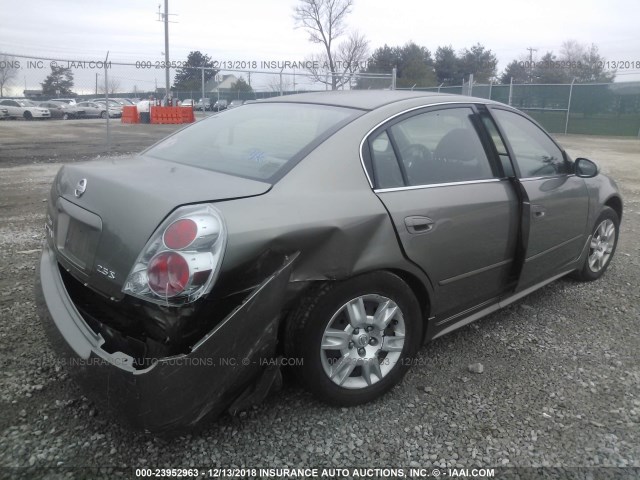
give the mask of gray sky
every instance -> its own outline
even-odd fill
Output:
[[[494,52],[499,60],[499,72],[511,60],[528,54],[526,47],[537,48],[539,57],[549,50],[559,53],[561,44],[570,38],[585,44],[596,43],[607,60],[640,62],[639,0],[540,0],[536,1],[508,0],[475,1],[357,0],[348,21],[349,26],[369,38],[371,51],[385,44],[393,46],[413,41],[434,51],[438,46],[452,45],[457,51],[479,42]],[[164,42],[163,25],[157,21],[158,4],[164,0],[117,0],[88,2],[84,0],[30,0],[17,3],[11,0],[0,0],[0,52],[84,60],[102,59],[108,49],[113,61],[133,62],[142,60],[163,61]],[[298,61],[321,48],[308,42],[306,32],[296,29],[292,14],[296,0],[236,0],[232,1],[204,0],[178,1],[170,0],[170,13],[176,13],[170,28],[170,51],[172,60],[185,60],[189,50],[199,50],[220,61]],[[163,71],[145,72],[130,68],[113,74],[147,83],[157,78],[159,86],[164,84]],[[20,83],[35,89],[49,71],[48,66],[42,70],[21,68]],[[618,70],[617,81],[640,80],[640,68]],[[76,72],[76,84],[94,82],[96,72]]]

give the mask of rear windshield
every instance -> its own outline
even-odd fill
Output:
[[[359,110],[323,105],[287,103],[260,103],[246,105],[215,115],[177,133],[144,152],[148,156],[252,179],[273,182],[291,168],[302,157],[342,126],[360,114]]]

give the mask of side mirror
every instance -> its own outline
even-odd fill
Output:
[[[600,169],[596,163],[586,158],[578,158],[575,162],[575,172],[578,177],[585,178],[590,178],[594,177],[599,174]]]

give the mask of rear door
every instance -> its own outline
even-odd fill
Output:
[[[474,107],[470,105],[453,105],[410,112],[377,129],[369,136],[366,163],[374,182],[375,191],[389,212],[406,255],[427,273],[435,291],[431,314],[441,320],[452,319],[463,312],[494,300],[509,287],[518,231],[519,211],[518,198],[511,182],[502,175],[502,169],[493,155],[488,155],[481,139],[483,131]]]
[[[562,151],[542,129],[526,117],[514,111],[493,107],[489,110],[500,128],[524,195],[522,221],[525,249],[518,290],[523,289],[569,269],[579,256],[587,238],[588,194],[584,180],[573,174],[571,165],[566,159]]]

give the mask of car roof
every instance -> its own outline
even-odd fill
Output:
[[[480,98],[445,93],[412,91],[384,90],[350,90],[348,91],[333,91],[295,94],[265,99],[264,102],[309,103],[348,107],[369,110],[373,110],[392,103],[413,99],[424,99],[424,106],[446,102],[454,102],[498,104],[498,102]]]

